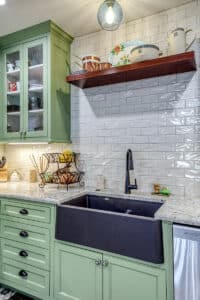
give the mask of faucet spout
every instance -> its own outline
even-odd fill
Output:
[[[129,171],[132,170],[134,170],[133,158],[132,151],[131,149],[128,149],[126,155],[126,170],[125,187],[125,192],[126,194],[130,194],[132,189],[138,189],[137,182],[136,178],[135,180],[135,184],[130,184],[130,175]]]

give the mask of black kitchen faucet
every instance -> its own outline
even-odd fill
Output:
[[[137,182],[136,178],[135,180],[135,184],[130,184],[130,176],[129,172],[130,170],[134,170],[133,159],[132,154],[132,150],[130,149],[128,149],[126,155],[126,170],[125,187],[125,192],[126,194],[130,194],[132,189],[138,189]]]

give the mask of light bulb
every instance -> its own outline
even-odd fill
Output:
[[[5,5],[6,4],[6,0],[0,0],[0,5]]]
[[[121,7],[117,0],[104,0],[104,1],[100,6],[98,10],[97,16],[98,22],[102,28],[102,29],[111,31],[116,30],[117,30],[121,23],[123,19],[123,12]]]
[[[110,25],[114,23],[115,16],[114,13],[113,8],[110,6],[107,11],[106,14],[105,18],[108,25],[109,24]]]

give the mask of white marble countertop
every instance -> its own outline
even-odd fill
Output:
[[[184,200],[172,199],[168,199],[155,214],[155,218],[175,223],[189,225],[196,226],[200,226],[200,199],[188,199]]]
[[[6,182],[8,183],[0,183],[0,197],[3,198],[13,198],[21,200],[27,200],[37,202],[41,202],[53,204],[59,204],[66,201],[74,195],[80,194],[85,190],[80,188],[74,187],[70,187],[68,192],[66,188],[67,187],[60,187],[58,190],[57,185],[49,185],[42,188],[39,187],[38,183],[31,184],[26,182],[22,182],[16,183]]]
[[[12,198],[22,200],[28,200],[30,201],[47,203],[59,205],[76,197],[86,194],[96,194],[104,196],[127,198],[134,200],[139,200],[154,201],[163,203],[160,209],[156,212],[155,217],[157,219],[164,220],[176,223],[198,226],[200,226],[200,199],[181,200],[177,199],[172,196],[168,197],[162,197],[140,192],[141,191],[135,191],[130,195],[119,193],[109,190],[110,191],[97,192],[93,190],[88,190],[74,186],[70,186],[68,192],[66,187],[60,187],[58,190],[57,185],[48,185],[43,188],[39,188],[38,184],[31,184],[26,182],[14,183],[9,183],[0,183],[0,198]]]

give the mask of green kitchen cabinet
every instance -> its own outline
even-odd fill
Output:
[[[9,198],[0,198],[0,254],[0,283],[18,291],[29,295],[38,299],[47,300],[52,300],[53,290],[52,286],[54,271],[53,260],[54,250],[55,220],[56,206],[53,204]]]
[[[1,75],[2,121],[2,131],[1,140],[8,142],[30,142],[34,141],[43,142],[70,142],[70,86],[66,84],[65,79],[70,59],[70,45],[72,41],[72,37],[65,32],[51,21],[48,21],[0,38],[1,64]]]
[[[103,280],[103,291],[104,289],[103,298],[105,300],[119,300],[123,299],[130,300],[166,300],[166,284],[165,271],[147,265],[143,265],[135,262],[126,261],[126,260],[110,256],[105,255],[104,257]]]
[[[55,299],[60,300],[119,300],[123,299],[130,300],[166,300],[167,292],[165,270],[145,263],[140,263],[133,260],[129,260],[115,256],[105,254],[100,252],[90,251],[82,248],[74,247],[62,243],[56,242],[55,251],[55,278],[54,285]]]
[[[55,287],[54,291],[55,299],[60,300],[102,300],[102,268],[101,264],[102,258],[102,254],[97,252],[90,251],[56,243],[55,250],[55,274],[54,285]]]

